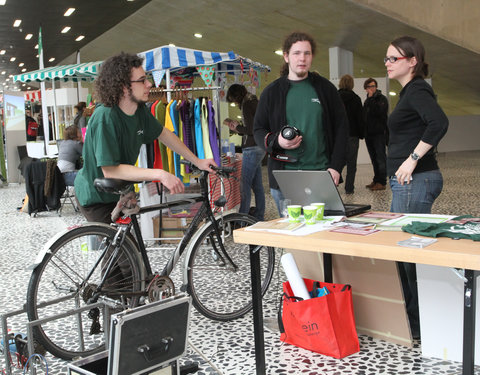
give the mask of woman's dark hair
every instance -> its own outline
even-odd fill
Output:
[[[347,74],[346,74],[342,76],[339,83],[339,87],[340,89],[353,90],[354,84],[354,80],[352,76]]]
[[[408,36],[404,36],[398,38],[391,42],[391,45],[394,46],[401,55],[410,58],[415,57],[417,62],[416,66],[414,68],[414,76],[418,76],[424,78],[428,75],[428,63],[425,62],[425,51],[424,47],[421,42],[417,39],[413,37]]]
[[[364,89],[367,89],[367,85],[368,86],[373,82],[375,85],[375,87],[378,87],[378,85],[377,81],[373,78],[368,78],[364,83]]]
[[[98,101],[108,107],[111,107],[118,104],[123,94],[124,87],[127,87],[131,94],[131,72],[132,68],[137,68],[142,66],[143,59],[137,55],[122,52],[119,54],[111,57],[102,64],[100,73],[95,82],[95,96]]]
[[[288,54],[293,44],[300,41],[307,41],[311,44],[312,55],[314,56],[316,52],[316,44],[312,36],[304,32],[297,32],[290,33],[284,40],[282,50],[284,54],[286,53]],[[284,62],[284,63],[280,71],[280,76],[284,76],[288,75],[289,71],[288,63]]]
[[[237,103],[240,107],[244,98],[247,93],[245,86],[238,84],[232,84],[229,88],[227,92],[226,99],[229,103]]]
[[[64,140],[77,140],[78,138],[78,127],[74,125],[73,125],[66,127],[63,133],[63,136]]]

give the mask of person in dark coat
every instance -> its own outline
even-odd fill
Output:
[[[346,194],[354,194],[354,184],[357,167],[357,161],[359,145],[359,140],[364,138],[364,124],[362,103],[360,97],[353,91],[354,83],[354,78],[350,75],[347,74],[342,76],[339,83],[339,94],[344,104],[348,119],[349,125],[348,131],[349,135],[347,146],[346,161],[346,169],[345,190]]]

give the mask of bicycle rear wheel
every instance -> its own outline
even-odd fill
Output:
[[[222,236],[222,241],[226,252],[237,268],[233,266],[221,252],[213,224],[209,224],[203,228],[192,248],[187,265],[188,288],[194,305],[199,312],[208,318],[221,321],[226,321],[240,318],[252,309],[250,256],[249,245],[234,243],[233,238],[233,230],[254,224],[256,221],[252,216],[234,213],[226,215],[221,219],[217,219]],[[270,247],[262,247],[260,251],[262,289],[262,296],[266,291],[273,275],[274,263],[274,249]]]
[[[137,306],[141,288],[143,274],[135,244],[127,237],[121,247],[116,249],[111,244],[116,232],[115,228],[99,224],[87,224],[68,231],[53,243],[41,262],[34,270],[31,276],[27,293],[27,314],[30,321],[42,319],[67,312],[87,305],[104,298],[114,302],[121,301],[129,307]],[[94,308],[33,327],[34,338],[55,356],[68,360],[81,356],[88,356],[104,349],[104,319],[103,308]],[[110,261],[114,264],[105,280],[105,286],[98,292],[98,287]],[[96,314],[98,318],[92,319]]]

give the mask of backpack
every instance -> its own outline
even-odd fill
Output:
[[[27,129],[27,134],[32,137],[37,137],[38,133],[38,124],[33,120],[28,120]]]

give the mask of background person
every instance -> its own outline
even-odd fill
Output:
[[[84,111],[86,107],[86,103],[84,102],[79,102],[74,108],[77,110],[76,114],[74,118],[74,125],[77,126],[81,131],[81,129],[86,127],[86,118],[84,112]]]
[[[354,185],[357,166],[357,161],[359,144],[359,140],[363,139],[364,131],[363,109],[360,97],[353,91],[354,85],[354,78],[350,75],[346,74],[341,77],[339,84],[339,94],[344,104],[348,119],[349,126],[348,129],[348,138],[346,158],[346,169],[345,190],[346,194],[354,194]]]
[[[179,178],[161,169],[140,168],[134,165],[138,157],[141,145],[150,143],[157,139],[171,149],[181,155],[201,169],[213,172],[209,165],[216,165],[213,159],[200,159],[192,153],[176,135],[161,125],[145,106],[152,85],[148,79],[142,65],[143,59],[136,55],[123,52],[106,60],[102,65],[101,71],[95,82],[95,90],[99,104],[90,119],[83,151],[84,163],[75,180],[75,190],[80,210],[87,220],[110,223],[110,216],[119,198],[118,195],[98,192],[93,185],[94,178],[114,178],[132,181],[160,181],[172,194],[184,192],[184,185]]]
[[[265,155],[265,151],[256,145],[253,135],[253,123],[258,101],[256,96],[248,92],[244,85],[237,84],[232,84],[229,88],[227,92],[226,98],[228,102],[237,104],[242,113],[243,125],[237,121],[229,119],[224,120],[224,124],[228,126],[232,131],[242,135],[242,161],[241,184],[241,202],[239,210],[240,213],[249,213],[255,217],[260,221],[264,221],[265,205],[265,196],[262,178],[262,161]],[[251,190],[253,190],[255,198],[255,207],[250,211],[251,197]]]
[[[442,191],[443,179],[436,160],[435,148],[446,133],[448,128],[448,119],[436,100],[436,96],[432,88],[424,79],[428,74],[428,65],[425,61],[425,51],[422,43],[413,37],[406,36],[395,39],[389,46],[384,60],[389,79],[396,79],[403,87],[400,93],[398,103],[388,119],[389,141],[387,164],[387,172],[390,177],[390,185],[392,192],[391,212],[408,213],[431,213],[432,204]],[[420,337],[418,302],[418,296],[415,265],[411,263],[399,263],[399,269],[407,305],[407,310],[413,337]]]
[[[315,42],[311,36],[303,32],[294,32],[287,36],[283,44],[284,65],[281,71],[281,77],[274,81],[263,90],[257,109],[254,122],[254,135],[256,143],[269,153],[268,168],[270,189],[280,214],[280,203],[284,198],[272,173],[273,170],[284,169],[328,170],[337,186],[340,181],[340,174],[345,162],[348,122],[344,107],[336,88],[329,80],[310,70],[316,47]],[[295,126],[301,133],[290,140],[284,138],[281,134],[281,129],[286,125]],[[275,154],[285,154],[290,158],[290,162],[283,162],[275,158]]]
[[[63,174],[66,186],[73,186],[77,172],[77,164],[82,154],[83,145],[81,131],[74,125],[73,125],[66,128],[63,133],[64,139],[63,141],[59,141],[57,166]]]
[[[367,97],[364,103],[364,111],[366,128],[365,137],[365,141],[374,171],[373,181],[366,187],[373,191],[378,190],[385,190],[386,186],[386,157],[388,106],[388,101],[378,88],[377,80],[370,78],[364,82],[364,88],[367,93]]]

